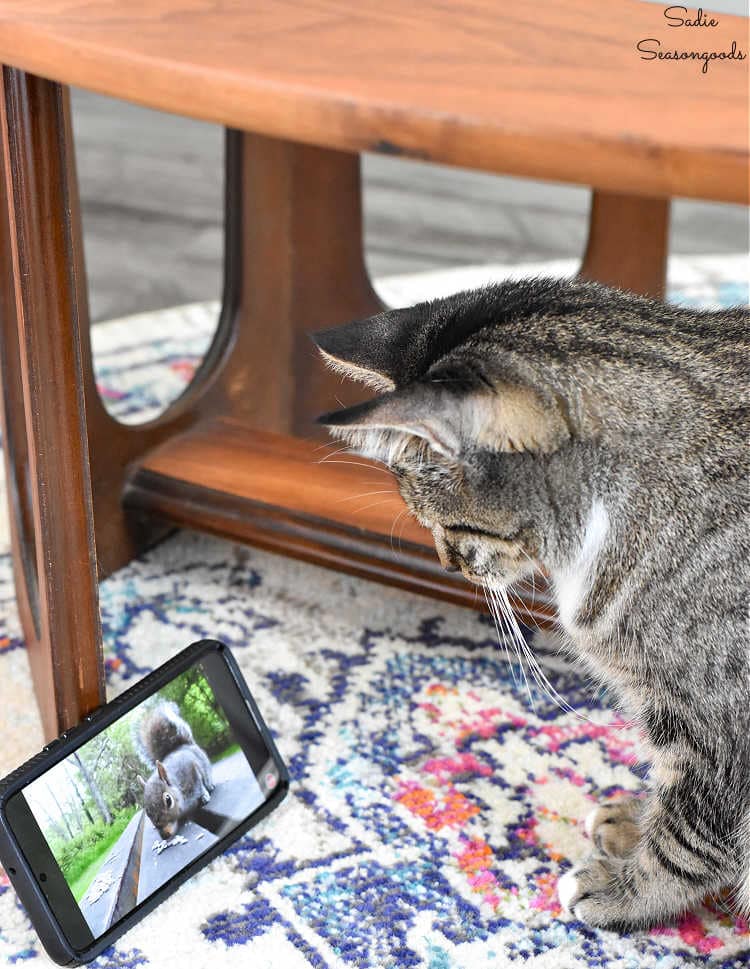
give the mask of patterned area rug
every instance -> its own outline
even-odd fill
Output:
[[[493,969],[498,967],[653,969],[750,967],[750,928],[715,904],[647,933],[619,934],[596,931],[562,913],[555,892],[558,876],[587,851],[581,820],[598,799],[638,788],[647,766],[638,762],[636,730],[621,721],[600,696],[539,642],[536,646],[550,683],[579,713],[564,712],[526,680],[487,617],[255,550],[183,531],[102,583],[101,597],[108,689],[113,696],[188,643],[207,634],[230,643],[291,769],[292,791],[283,806],[98,959],[98,967],[253,966],[262,969],[324,969],[406,967],[425,969]],[[95,327],[101,394],[123,419],[144,419],[184,386],[212,332],[215,306],[203,304]],[[35,752],[42,743],[14,601],[9,558],[4,544],[0,561],[0,710],[2,714],[1,774]],[[705,305],[746,301],[747,261],[734,259],[675,262],[671,296]],[[34,966],[48,963],[4,874],[0,869],[0,960]],[[395,303],[481,281],[480,270],[456,275],[385,280],[380,289]]]

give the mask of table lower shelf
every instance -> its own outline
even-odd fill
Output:
[[[429,533],[410,517],[388,470],[364,459],[339,452],[337,447],[255,430],[227,417],[200,423],[148,453],[130,478],[123,499],[132,513],[147,514],[176,525],[200,530],[472,608],[486,609],[482,592],[459,577],[445,572],[439,564]],[[549,625],[555,615],[543,577],[537,577],[533,585],[519,586],[512,600],[520,617],[530,624]]]

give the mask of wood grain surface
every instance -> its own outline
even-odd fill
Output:
[[[662,50],[728,52],[733,44],[747,55],[747,21],[721,13],[715,28],[669,27],[662,6],[631,0],[601,6],[592,0],[541,0],[533,5],[503,5],[493,0],[468,0],[447,4],[429,0],[391,0],[355,5],[338,0],[269,0],[261,5],[235,0],[63,0],[5,0],[0,8],[0,60],[46,77],[165,110],[255,132],[344,150],[384,152],[495,171],[588,184],[611,191],[660,196],[682,195],[741,202],[748,197],[748,60],[713,60],[703,74],[701,60],[643,60],[635,46],[646,37],[660,41]]]

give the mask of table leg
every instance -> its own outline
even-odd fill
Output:
[[[317,414],[336,406],[336,397],[352,402],[364,392],[327,370],[307,334],[362,316],[370,316],[383,308],[370,283],[363,257],[360,160],[356,154],[294,143],[250,133],[230,132],[227,145],[226,264],[224,311],[231,315],[234,328],[232,352],[214,387],[200,407],[204,413],[230,415],[261,429],[312,436],[326,435],[311,423]]]
[[[156,420],[145,426],[120,425],[105,411],[96,389],[88,330],[82,333],[84,382],[91,450],[94,514],[100,574],[105,577],[164,534],[153,517],[122,508],[122,496],[129,477],[147,452],[202,420],[220,417],[241,421],[249,427],[282,432],[323,433],[310,424],[314,415],[334,406],[338,395],[353,400],[360,388],[342,386],[341,378],[325,370],[307,332],[377,312],[381,305],[371,287],[363,261],[359,156],[353,154],[307,146],[230,130],[226,140],[224,278],[223,303],[214,340],[188,389]]]
[[[592,195],[588,241],[580,273],[583,277],[643,295],[661,298],[665,295],[670,204],[669,199],[639,197],[595,190]]]
[[[283,430],[308,426],[308,419],[329,405],[337,379],[323,370],[305,331],[375,312],[380,306],[363,268],[359,156],[228,131],[224,303],[215,339],[191,386],[160,418],[143,427],[121,425],[106,412],[96,388],[90,342],[85,275],[68,93],[63,86],[5,67],[0,92],[3,153],[0,239],[4,272],[0,283],[5,455],[8,474],[17,597],[46,733],[52,737],[104,700],[97,590],[97,551],[100,574],[108,575],[165,532],[165,526],[122,506],[122,495],[131,471],[146,452],[210,416],[249,418],[253,426]]]
[[[80,327],[86,325],[78,298],[74,232],[69,205],[71,169],[68,146],[69,107],[65,91],[57,84],[5,67],[0,82],[0,138],[2,142],[0,204],[0,290],[3,426],[16,586],[33,678],[47,737],[55,736],[103,701],[104,693],[87,432],[82,386]]]

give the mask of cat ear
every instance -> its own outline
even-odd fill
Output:
[[[363,455],[390,465],[394,463],[406,447],[416,439],[423,441],[435,451],[447,458],[454,459],[460,453],[461,441],[454,421],[450,418],[447,408],[436,406],[437,401],[428,399],[428,394],[410,388],[406,391],[389,393],[377,398],[319,417],[317,422],[334,430],[336,435],[344,438]]]
[[[474,440],[478,446],[501,452],[529,452],[550,453],[570,438],[572,433],[566,404],[560,397],[544,390],[537,390],[525,384],[500,381],[493,384],[493,394],[478,394],[474,396],[471,428]]]
[[[532,451],[551,452],[571,435],[558,402],[526,387],[507,383],[491,384],[480,390],[459,391],[447,389],[445,384],[428,382],[415,385],[318,418],[318,422],[333,429],[366,456],[391,465],[416,438],[423,441],[434,451],[451,460],[456,460],[469,449],[479,447],[502,452]]]
[[[367,384],[380,391],[395,389],[403,363],[403,349],[418,323],[418,315],[412,307],[386,311],[365,320],[358,320],[313,334],[312,338],[329,366],[350,378]]]

